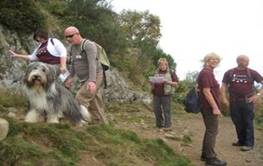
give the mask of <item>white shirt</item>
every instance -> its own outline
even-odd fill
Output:
[[[52,38],[54,44],[52,44],[51,39],[51,38],[48,39],[47,49],[49,53],[56,57],[66,57],[67,55],[67,51],[65,47],[61,41],[55,38]],[[38,57],[36,55],[37,51],[41,44],[40,44],[33,52],[30,56],[29,54],[29,60],[33,61],[34,60],[38,60]]]

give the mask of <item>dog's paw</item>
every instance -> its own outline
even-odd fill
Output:
[[[88,125],[88,122],[84,120],[82,120],[75,124],[76,127],[83,127]]]
[[[89,122],[91,122],[92,118],[91,120],[91,115],[85,106],[81,105],[80,104],[80,109],[81,107],[80,112],[84,121]]]
[[[30,123],[34,123],[38,122],[39,118],[39,113],[35,110],[30,110],[25,117],[25,122]]]

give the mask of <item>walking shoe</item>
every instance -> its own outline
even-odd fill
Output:
[[[251,146],[243,146],[239,149],[242,151],[249,151],[253,149],[253,147]]]
[[[201,155],[200,160],[202,161],[206,161],[208,159],[203,155]]]
[[[233,144],[232,142],[232,146],[242,146],[244,145],[238,142],[234,142]]]
[[[172,131],[172,128],[170,127],[166,127],[168,128],[163,128],[164,131]]]
[[[227,165],[226,161],[222,160],[220,160],[217,158],[213,158],[211,159],[207,159],[206,162],[206,166],[226,166]]]

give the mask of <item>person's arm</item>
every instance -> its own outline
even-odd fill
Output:
[[[175,72],[173,72],[172,75],[172,79],[173,80],[169,81],[164,82],[174,87],[178,84],[178,78]]]
[[[29,55],[21,54],[15,53],[14,51],[10,50],[8,51],[11,53],[11,57],[20,58],[20,59],[29,60]]]
[[[263,88],[261,88],[258,93],[257,93],[249,98],[248,97],[248,102],[251,103],[251,102],[255,103],[259,97],[261,97],[263,94]],[[259,83],[261,83],[261,86],[263,86],[263,80]]]
[[[97,48],[95,44],[95,43],[90,42],[90,41],[86,42],[85,43],[84,48],[87,56],[89,69],[88,68],[89,72],[89,75],[88,82],[92,82],[96,83],[97,66]]]
[[[263,85],[263,77],[256,71],[249,69],[248,69],[250,73],[250,77],[249,75],[250,79],[252,79],[254,83],[255,80],[256,82],[261,84],[262,87]],[[250,103],[254,102],[252,103],[255,103],[259,97],[261,97],[261,96],[263,93],[263,89],[261,86],[261,90],[260,88],[259,92],[248,98],[248,102]]]
[[[226,106],[229,106],[229,102],[226,94],[227,92],[227,88],[228,90],[227,85],[227,84],[223,82],[220,90],[221,91],[221,95],[222,101]]]
[[[222,114],[221,113],[211,92],[210,93],[210,88],[204,88],[203,91],[203,93],[206,99],[212,108],[213,114],[218,115]]]
[[[178,83],[179,82],[171,81],[166,81],[166,83],[170,85],[175,87]]]
[[[67,57],[60,57],[60,71],[61,73],[65,73],[67,70],[66,64],[67,62]]]
[[[36,55],[37,51],[39,47],[38,45],[37,49],[36,47],[32,54],[27,55],[25,54],[19,54],[11,50],[9,50],[11,58],[12,57],[18,58],[31,61],[35,61],[39,59],[38,58]]]
[[[60,58],[60,71],[61,73],[65,73],[67,69],[67,50],[63,43],[59,40],[55,38],[51,38],[53,39],[49,39],[49,42],[51,42],[50,40],[54,41],[53,42],[53,44],[49,44],[54,47],[57,53]]]
[[[96,92],[96,83],[97,67],[97,48],[95,44],[96,43],[89,42],[85,42],[88,44],[84,45],[84,49],[85,49],[88,60],[89,72],[89,77],[87,81],[87,90],[92,94]]]
[[[262,96],[263,94],[263,80],[260,82],[262,87],[257,94],[257,96]]]

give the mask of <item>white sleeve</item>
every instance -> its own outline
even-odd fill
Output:
[[[38,57],[36,55],[37,51],[39,47],[39,45],[33,52],[32,54],[28,55],[29,60],[32,61],[38,60]]]
[[[52,39],[54,43],[54,46],[53,44],[55,51],[56,49],[56,51],[58,55],[56,56],[61,57],[66,57],[67,55],[67,51],[63,43],[59,40],[55,38],[52,38]],[[50,40],[49,42],[51,42]],[[52,43],[51,44],[52,46]]]

